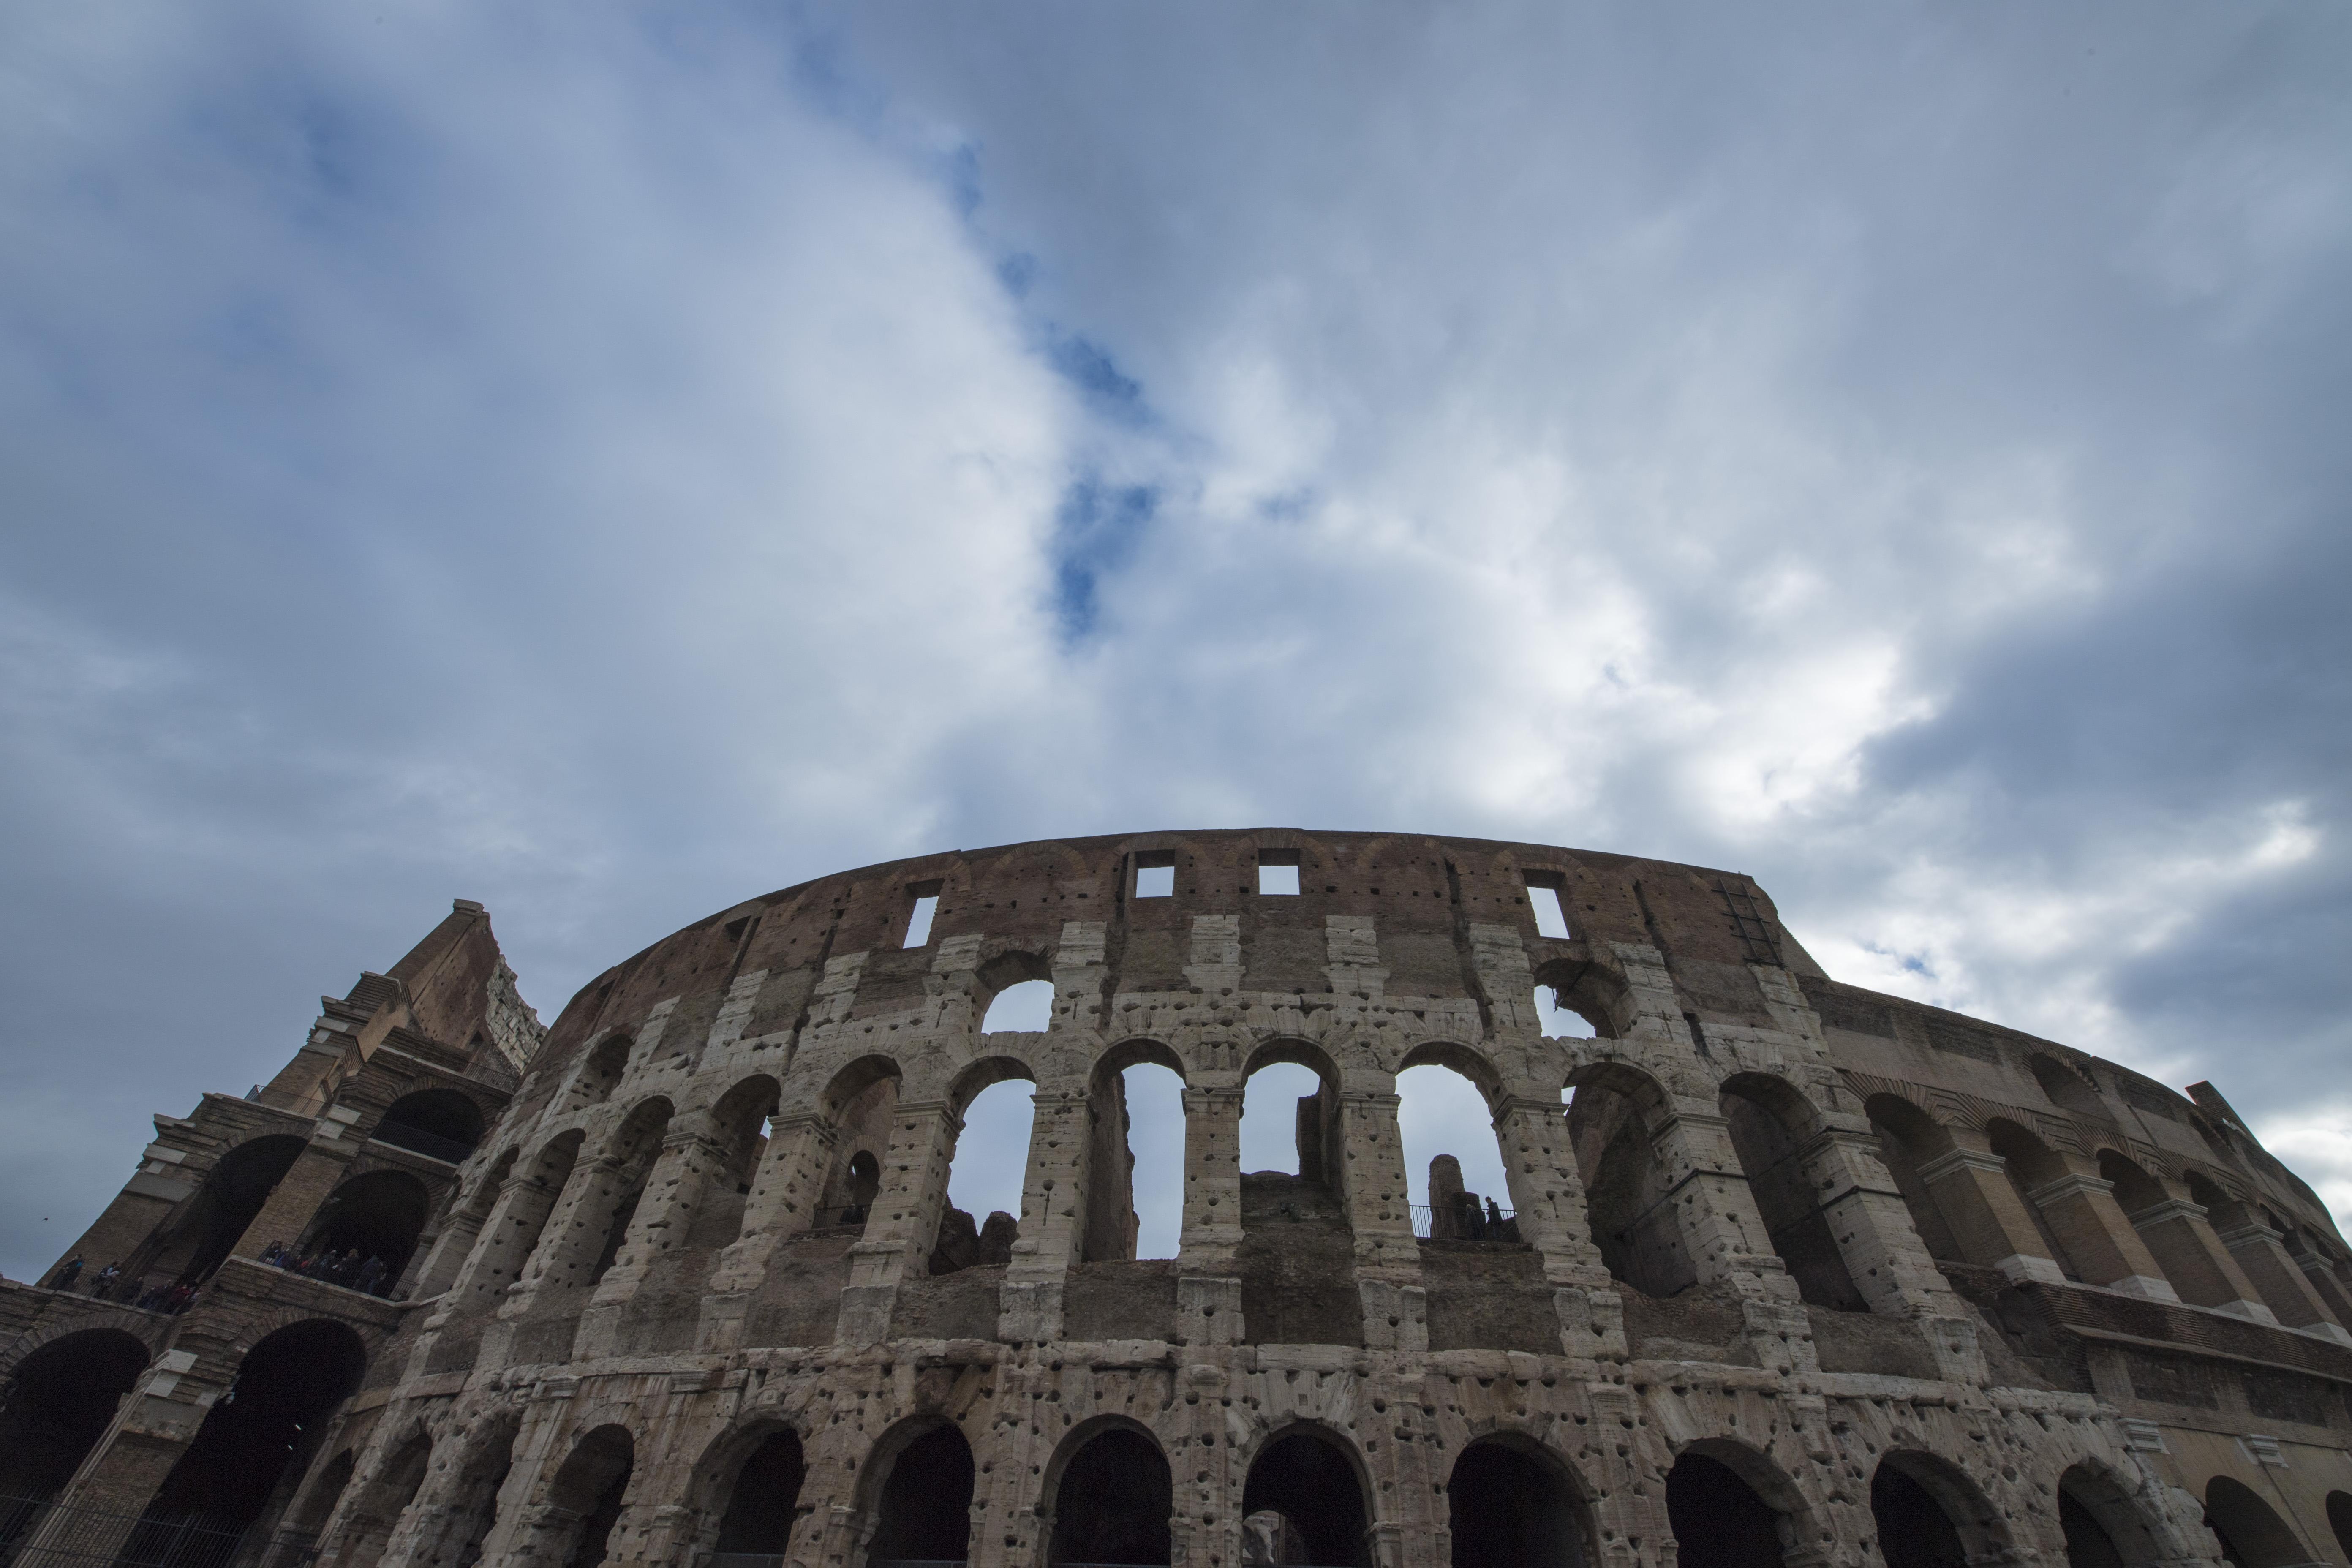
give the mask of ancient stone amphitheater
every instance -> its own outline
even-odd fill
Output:
[[[336,998],[272,1082],[164,1116],[123,1191],[40,1285],[1,1288],[0,1563],[23,1568],[588,1567],[603,1560],[704,1568],[903,1563],[1848,1566],[2344,1563],[2352,1531],[2352,1274],[2328,1214],[2206,1084],[2186,1095],[2064,1046],[1832,981],[1743,875],[1545,846],[1265,829],[1049,842],[908,860],[827,878],[723,910],[599,975],[545,1031],[520,1000],[480,906],[464,902],[403,961]],[[1463,1074],[1487,1105],[1508,1192],[1409,1203],[1396,1080],[1423,1064]],[[1183,1224],[1174,1258],[1138,1259],[1124,1073],[1143,1063],[1181,1077]],[[945,1203],[964,1111],[985,1086],[1034,1085],[1021,1212],[980,1226]],[[1273,1063],[1303,1064],[1321,1085],[1297,1108],[1297,1174],[1244,1173],[1237,1137],[1246,1080]],[[1054,992],[1043,1032],[986,1032],[992,997],[1034,979]]]

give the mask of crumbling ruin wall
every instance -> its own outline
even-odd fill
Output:
[[[251,1428],[282,1364],[312,1417],[215,1523],[262,1567],[516,1564],[1242,1563],[1276,1542],[1320,1563],[1833,1564],[2342,1563],[2352,1521],[2352,1273],[2328,1215],[2207,1085],[2182,1095],[2065,1047],[1831,981],[1738,874],[1536,845],[1264,829],[1060,841],[924,858],[820,879],[720,911],[595,978],[537,1038],[478,906],[462,905],[410,957],[341,998],[257,1101],[213,1098],[160,1137],[80,1252],[130,1254],[161,1237],[234,1236],[170,1253],[195,1291],[177,1312],[89,1300],[86,1288],[0,1289],[10,1387],[0,1458],[88,1444],[15,1538],[25,1563],[89,1555],[93,1521],[151,1519]],[[1397,1075],[1424,1063],[1465,1073],[1486,1099],[1507,1181],[1497,1220],[1415,1226],[1397,1125]],[[430,1207],[386,1299],[263,1262],[268,1242],[309,1234],[356,1175],[416,1181]],[[1145,1060],[1183,1079],[1183,1229],[1175,1258],[1137,1260],[1121,1068]],[[1022,1212],[983,1224],[948,1207],[948,1171],[971,1099],[1007,1079],[1035,1086]],[[1237,1132],[1247,1078],[1273,1062],[1302,1063],[1322,1080],[1298,1114],[1299,1176],[1242,1173]],[[1033,977],[1055,989],[1043,1033],[982,1034],[990,999]],[[479,1110],[479,1142],[459,1153],[388,1116],[432,1090],[445,1128]],[[61,1366],[132,1381],[105,1410],[60,1403]],[[1544,1036],[1538,988],[1593,1027],[1590,1038]],[[1537,898],[1557,897],[1569,934],[1538,931]],[[906,942],[920,898],[938,900],[929,933]]]

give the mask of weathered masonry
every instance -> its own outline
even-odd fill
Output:
[[[1832,981],[1742,875],[1538,845],[1265,829],[1049,842],[914,859],[812,881],[717,913],[598,976],[544,1032],[519,998],[480,907],[465,903],[387,974],[364,974],[267,1087],[163,1117],[134,1176],[43,1285],[0,1287],[0,1568],[522,1568],[1149,1563],[1743,1568],[2345,1564],[2352,1532],[2352,1270],[2327,1213],[2206,1084],[2186,1095],[2065,1047]],[[1509,1191],[1482,1210],[1440,1160],[1441,1214],[1416,1225],[1398,1126],[1397,1075],[1431,1063],[1465,1075],[1488,1105]],[[1147,1062],[1181,1077],[1184,1152],[1179,1255],[1137,1259],[1123,1072]],[[977,1227],[945,1201],[963,1112],[982,1088],[1013,1079],[1035,1089],[1022,1211]],[[1297,1111],[1298,1174],[1243,1173],[1237,1137],[1245,1081],[1270,1063],[1303,1064],[1320,1081]],[[1054,994],[1044,1032],[984,1033],[991,998],[1037,979]]]

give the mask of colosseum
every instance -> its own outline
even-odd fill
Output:
[[[1090,838],[931,856],[825,878],[722,910],[598,975],[544,1028],[521,1000],[480,905],[462,900],[407,956],[331,998],[271,1082],[156,1118],[122,1191],[37,1285],[0,1285],[0,1566],[17,1568],[866,1568],[917,1563],[1796,1568],[2345,1564],[2352,1535],[2352,1269],[2329,1214],[2207,1083],[2174,1089],[2077,1049],[1829,978],[1745,875],[1549,846],[1261,829]],[[1409,1201],[1397,1078],[1420,1066],[1459,1073],[1485,1101],[1507,1192],[1465,1194],[1454,1158],[1433,1161],[1426,1205]],[[1150,1065],[1181,1079],[1181,1229],[1173,1258],[1139,1258],[1126,1075]],[[948,1205],[950,1169],[973,1098],[1010,1079],[1034,1093],[1019,1211],[976,1219]],[[1297,1066],[1296,1172],[1243,1172],[1239,1131],[1246,1081],[1273,1063]],[[988,1030],[992,999],[1035,980],[1052,990],[1042,1031]]]

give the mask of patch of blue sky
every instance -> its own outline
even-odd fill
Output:
[[[1132,556],[1141,534],[1155,517],[1160,499],[1158,488],[1147,486],[1112,487],[1089,475],[1073,482],[1065,490],[1057,512],[1052,550],[1055,571],[1055,608],[1059,629],[1066,643],[1083,640],[1096,629],[1099,612],[1098,584],[1102,576],[1123,566]]]

